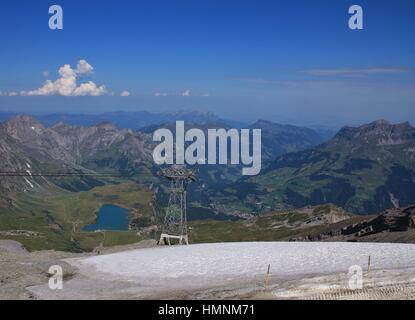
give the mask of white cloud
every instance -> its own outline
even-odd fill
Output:
[[[156,97],[179,96],[186,97],[196,96],[194,97],[210,97],[210,95],[209,93],[197,94],[193,94],[190,89],[187,89],[179,93],[170,93],[170,94],[163,92],[156,92],[152,94]]]
[[[18,94],[18,93],[13,91],[11,92],[0,91],[0,96],[8,96],[12,97],[13,96],[17,96]]]
[[[22,91],[20,95],[27,96],[48,96],[52,95],[71,96],[100,96],[107,93],[105,86],[97,86],[94,82],[90,81],[77,85],[77,80],[79,75],[90,74],[93,72],[93,68],[89,63],[82,59],[78,63],[75,71],[69,64],[66,64],[60,68],[58,72],[61,77],[54,81],[50,80],[45,81],[42,87],[34,90]]]
[[[184,97],[190,97],[191,95],[190,89],[186,89],[181,95]]]
[[[316,76],[326,76],[347,75],[358,75],[381,74],[387,74],[402,73],[411,72],[411,69],[407,68],[386,68],[378,67],[376,68],[350,68],[328,69],[316,69],[304,70],[304,73]]]
[[[105,86],[103,86],[97,87],[97,86],[94,82],[90,81],[86,83],[83,83],[77,88],[73,91],[73,95],[76,96],[100,96],[106,93],[106,91]]]
[[[120,96],[122,97],[126,97],[130,96],[130,92],[126,90],[125,90],[121,92]]]
[[[76,72],[79,74],[89,74],[93,73],[93,68],[86,60],[82,59],[78,61]]]

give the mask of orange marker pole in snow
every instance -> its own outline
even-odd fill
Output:
[[[269,279],[270,269],[270,263],[268,266],[267,272],[265,278],[264,285],[265,289],[267,288]]]
[[[371,256],[369,256],[368,261],[368,277],[371,278],[372,278],[371,269]]]

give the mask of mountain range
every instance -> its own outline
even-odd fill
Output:
[[[392,207],[405,206],[415,201],[415,129],[409,123],[395,124],[382,120],[358,127],[344,127],[331,139],[325,142],[313,129],[278,124],[260,119],[249,127],[262,129],[263,171],[256,177],[241,177],[239,166],[197,166],[199,182],[192,185],[189,194],[189,204],[206,207],[225,214],[258,213],[292,207],[332,203],[354,213],[361,214],[375,213]],[[2,155],[0,163],[3,172],[59,172],[84,174],[63,179],[51,176],[3,177],[0,186],[3,196],[0,202],[9,204],[19,193],[34,192],[55,187],[75,192],[118,181],[132,180],[150,186],[159,185],[158,169],[152,162],[152,133],[156,128],[173,126],[172,120],[163,124],[150,124],[140,130],[118,128],[110,122],[104,122],[91,126],[74,125],[58,122],[48,128],[32,117],[22,114],[0,123],[0,148]],[[202,123],[200,113],[187,114],[188,126],[195,126],[203,129],[232,126],[213,115],[208,115]]]
[[[10,203],[14,197],[29,191],[37,192],[46,188],[57,187],[74,192],[85,190],[107,183],[109,179],[125,179],[150,184],[160,182],[157,174],[158,168],[153,164],[152,157],[153,144],[152,139],[153,131],[161,127],[174,127],[174,118],[163,124],[150,124],[138,131],[125,128],[117,128],[113,123],[103,122],[90,126],[77,125],[58,122],[50,126],[46,126],[33,117],[25,114],[10,117],[0,124],[0,149],[3,155],[0,161],[1,172],[29,172],[32,176],[22,177],[3,177],[0,186],[3,196],[0,201]],[[265,121],[260,121],[250,127],[262,128],[264,133],[263,158],[270,160],[286,152],[302,150],[320,143],[322,139],[315,131],[306,128],[276,124]],[[218,182],[235,181],[241,176],[239,166],[198,166],[201,183],[196,188],[200,189]],[[229,128],[232,124],[213,115],[196,113],[177,113],[176,117],[182,116],[189,120],[185,125],[202,129],[223,127]],[[65,177],[56,177],[46,175],[34,176],[35,172],[52,173],[85,173],[85,175]],[[194,201],[201,201],[200,197],[195,197]],[[105,173],[109,176],[104,178],[101,173]],[[205,200],[204,205],[208,204],[210,200]]]

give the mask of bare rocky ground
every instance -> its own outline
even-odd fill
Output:
[[[62,259],[80,257],[93,255],[92,253],[78,254],[65,252],[49,251],[45,251],[27,252],[18,242],[9,240],[0,240],[0,300],[17,300],[38,299],[27,288],[33,286],[40,285],[48,283],[49,277],[48,271],[50,266],[59,264],[63,269],[65,281],[75,277],[78,274],[76,268],[62,261]],[[131,245],[100,249],[102,253],[109,253],[152,246],[154,245],[154,241],[144,241]]]
[[[48,272],[49,266],[56,264],[61,259],[73,256],[69,253],[49,251],[42,251],[30,253],[23,249],[18,242],[3,240],[0,243],[0,300],[13,299],[13,300],[22,299],[35,299],[34,295],[25,289],[29,286],[48,282]],[[73,275],[75,271],[68,265],[65,265],[67,277]]]
[[[364,281],[362,289],[352,290],[348,288],[348,274],[312,275],[282,279],[271,274],[267,286],[263,274],[247,279],[235,279],[225,284],[212,284],[205,288],[192,288],[182,289],[142,285],[125,281],[110,280],[97,276],[79,273],[76,268],[62,261],[62,259],[85,257],[95,254],[73,254],[64,252],[44,251],[29,253],[22,248],[19,243],[11,241],[0,241],[0,300],[15,299],[151,299],[298,299],[317,300],[378,299],[415,299],[415,268],[398,268],[387,270],[375,270],[370,273],[364,272],[363,277]],[[49,267],[55,264],[62,265],[64,270],[65,288],[64,293],[58,295],[47,287]],[[145,241],[133,245],[104,249],[102,253],[111,253],[154,246],[154,241]]]

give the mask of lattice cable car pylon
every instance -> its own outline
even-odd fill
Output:
[[[166,177],[170,182],[170,194],[160,238],[159,244],[164,244],[171,245],[171,239],[177,239],[179,244],[189,244],[188,236],[187,217],[187,205],[186,201],[187,185],[191,182],[196,180],[195,172],[182,166],[174,166],[172,167],[161,170],[160,175]]]

